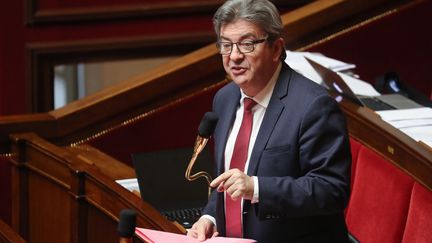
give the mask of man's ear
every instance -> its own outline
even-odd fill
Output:
[[[273,43],[274,52],[273,61],[277,62],[281,60],[280,59],[282,55],[285,50],[284,45],[285,47],[285,43],[283,38],[277,38]]]

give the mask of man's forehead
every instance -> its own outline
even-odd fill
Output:
[[[229,39],[233,38],[242,39],[250,37],[256,37],[260,36],[262,32],[263,32],[259,26],[249,21],[242,20],[238,20],[233,22],[221,25],[221,29],[220,34],[220,38]]]
[[[245,33],[236,35],[230,35],[228,32],[226,35],[223,33],[222,32],[220,38],[222,39],[226,39],[230,40],[234,38],[241,40],[242,39],[253,37],[257,37],[258,35],[254,33],[250,32]]]

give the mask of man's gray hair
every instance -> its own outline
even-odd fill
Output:
[[[213,18],[214,29],[218,39],[220,38],[220,30],[222,25],[234,22],[239,19],[242,19],[254,23],[263,29],[268,35],[268,41],[272,42],[282,36],[283,27],[280,15],[277,9],[273,3],[267,0],[228,0],[217,10]]]

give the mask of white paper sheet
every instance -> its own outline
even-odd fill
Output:
[[[376,111],[384,121],[397,128],[404,133],[416,141],[421,141],[432,148],[432,108],[426,107],[421,108],[407,109],[394,110],[380,111]]]
[[[426,107],[421,107],[423,108],[403,109],[396,110],[376,111],[376,112],[382,119],[388,122],[390,121],[405,120],[426,119],[432,119],[432,108]]]
[[[292,68],[299,73],[317,83],[322,85],[323,81],[321,77],[309,63],[304,57],[305,56],[314,61],[326,67],[335,71],[342,71],[351,69],[355,68],[355,64],[348,63],[332,58],[323,55],[319,53],[303,52],[298,52],[286,51],[287,56],[285,62]]]
[[[338,73],[338,75],[342,77],[342,78],[345,82],[356,95],[369,96],[377,96],[381,95],[372,85],[364,81],[346,74],[342,73]]]
[[[388,123],[389,123],[393,126],[400,129],[404,128],[417,127],[428,126],[432,126],[432,119],[407,119],[409,120],[404,120],[388,121]]]
[[[355,68],[355,64],[348,63],[332,58],[325,56],[320,53],[302,52],[298,52],[305,56],[314,61],[332,70],[337,72],[339,71],[343,71]]]
[[[304,57],[303,53],[299,52],[293,52],[287,51],[287,56],[285,60],[286,63],[293,69],[304,76],[317,83],[321,85],[323,81],[321,77],[315,70],[307,61]]]
[[[400,130],[409,136],[413,139],[419,142],[420,141],[421,141],[426,144],[432,148],[432,125],[428,126],[414,127],[404,128]]]
[[[117,183],[121,185],[128,190],[132,192],[133,191],[135,191],[140,192],[138,183],[137,178],[131,178],[129,179],[116,180]]]

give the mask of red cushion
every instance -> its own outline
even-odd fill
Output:
[[[432,191],[424,187],[416,182],[414,186],[411,198],[411,203],[410,203],[407,221],[403,238],[403,243],[413,243],[432,242],[432,225],[431,221],[432,217]]]
[[[361,149],[362,145],[356,140],[350,137],[350,145],[352,157],[351,174],[351,190],[355,179],[355,173],[356,167],[359,151]]]
[[[346,220],[350,233],[361,242],[378,242],[382,243],[389,242],[401,242],[407,216],[411,192],[414,183],[413,179],[389,162],[377,154],[366,147],[362,147],[359,152],[357,162],[355,180],[346,216]]]

